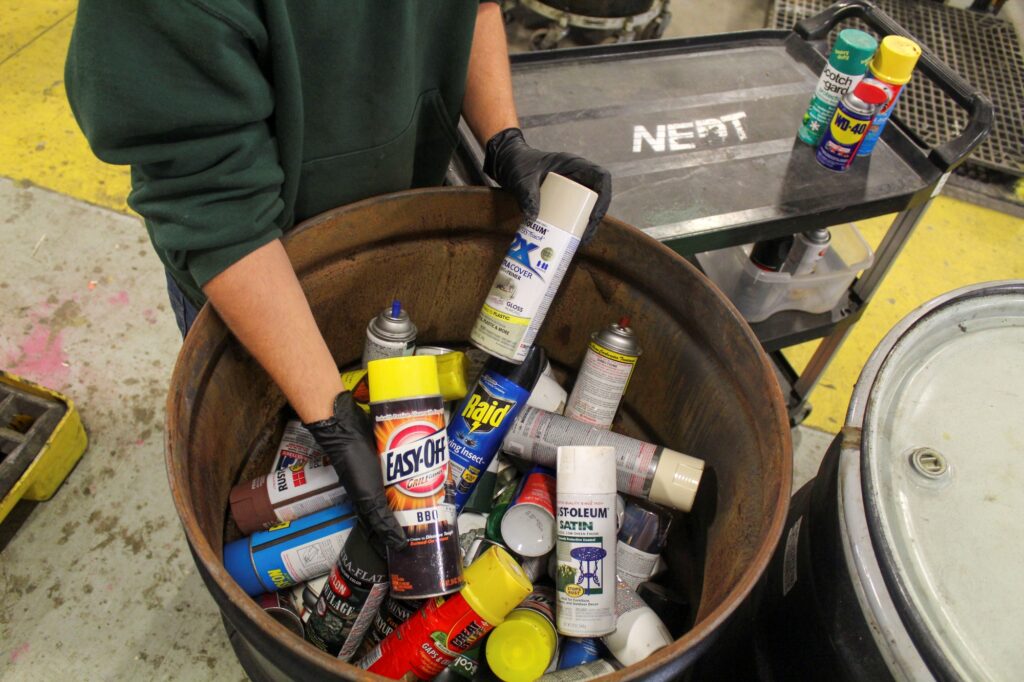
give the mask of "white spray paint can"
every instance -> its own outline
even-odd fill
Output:
[[[500,267],[471,333],[471,343],[490,354],[515,363],[521,363],[535,339],[565,273],[584,233],[598,196],[595,192],[558,174],[549,172],[541,185],[538,218],[522,223]]]
[[[556,580],[557,629],[561,634],[576,637],[595,637],[611,633],[615,630],[616,512],[616,479],[615,448],[605,446],[564,446],[558,448],[557,459],[556,504],[557,515]]]
[[[626,667],[643,660],[656,651],[669,645],[673,640],[672,635],[658,616],[636,593],[626,582],[616,579],[615,593],[617,624],[614,632],[604,637],[603,641],[615,658]]]
[[[605,429],[610,428],[641,351],[627,317],[623,317],[617,324],[612,324],[592,335],[575,383],[564,412],[566,417]]]

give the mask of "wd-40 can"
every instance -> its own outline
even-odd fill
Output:
[[[388,565],[371,544],[367,533],[361,524],[357,524],[347,539],[305,624],[305,638],[315,646],[345,661],[352,658],[370,627],[388,591]]]
[[[826,129],[840,100],[862,77],[878,45],[876,39],[865,32],[855,29],[845,29],[839,32],[827,62],[817,84],[813,95],[798,132],[799,140],[811,145],[817,145]]]
[[[541,186],[538,218],[522,223],[500,267],[471,333],[471,343],[490,354],[517,364],[523,361],[538,332],[587,226],[597,195],[589,189],[555,173],[548,173]]]
[[[389,308],[383,311],[370,321],[367,327],[365,343],[362,358],[362,366],[366,368],[368,361],[393,357],[412,355],[415,350],[417,331],[408,314],[402,307],[400,301],[394,300]]]
[[[469,499],[478,481],[500,448],[501,443],[514,420],[529,398],[531,390],[547,364],[546,353],[538,346],[533,346],[522,364],[516,365],[493,357],[488,361],[475,386],[458,407],[447,429],[449,450],[449,487],[453,493],[457,512],[461,512]]]
[[[868,76],[882,82],[888,87],[891,96],[874,118],[862,144],[856,153],[860,156],[867,156],[872,152],[895,107],[904,86],[908,83],[921,52],[920,46],[910,39],[894,35],[883,38],[879,49],[869,67]]]
[[[795,276],[799,276],[812,273],[819,261],[823,258],[829,247],[831,235],[827,228],[822,228],[809,231],[796,235],[782,270]]]
[[[827,169],[839,172],[846,171],[851,165],[875,115],[888,99],[888,91],[882,83],[872,79],[864,79],[850,92],[846,94],[838,106],[829,126],[816,151],[816,160]]]
[[[619,322],[593,334],[582,363],[564,413],[567,417],[605,429],[610,427],[641,352],[628,318],[624,317]]]
[[[398,599],[417,599],[445,594],[458,590],[462,585],[462,566],[459,547],[455,507],[445,492],[448,473],[448,451],[443,408],[434,356],[407,356],[372,361],[368,364],[371,416],[382,469],[387,502],[408,538],[408,547],[398,552],[389,549],[388,556],[392,594]]]

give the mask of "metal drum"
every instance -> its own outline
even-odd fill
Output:
[[[973,285],[942,296],[920,307],[892,329],[869,359],[855,387],[844,428],[834,441],[814,483],[807,527],[790,546],[789,562],[798,566],[800,589],[794,589],[783,608],[760,626],[760,649],[773,663],[774,672],[792,678],[1017,680],[1024,663],[1020,624],[1024,606],[1020,575],[1024,557],[1024,371],[1024,280]],[[791,628],[785,640],[777,634]]]

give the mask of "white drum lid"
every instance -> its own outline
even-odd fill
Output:
[[[861,475],[864,505],[874,550],[900,616],[929,666],[966,679],[1016,679],[1024,666],[1024,505],[1024,281],[971,287],[935,300],[897,326],[872,357],[865,374],[878,365],[865,403],[851,406],[851,417],[863,408]]]

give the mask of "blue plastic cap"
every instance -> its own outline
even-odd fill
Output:
[[[249,538],[244,538],[229,543],[224,547],[223,558],[225,568],[231,576],[248,595],[255,596],[268,592],[267,588],[261,583],[253,567],[249,549]]]

